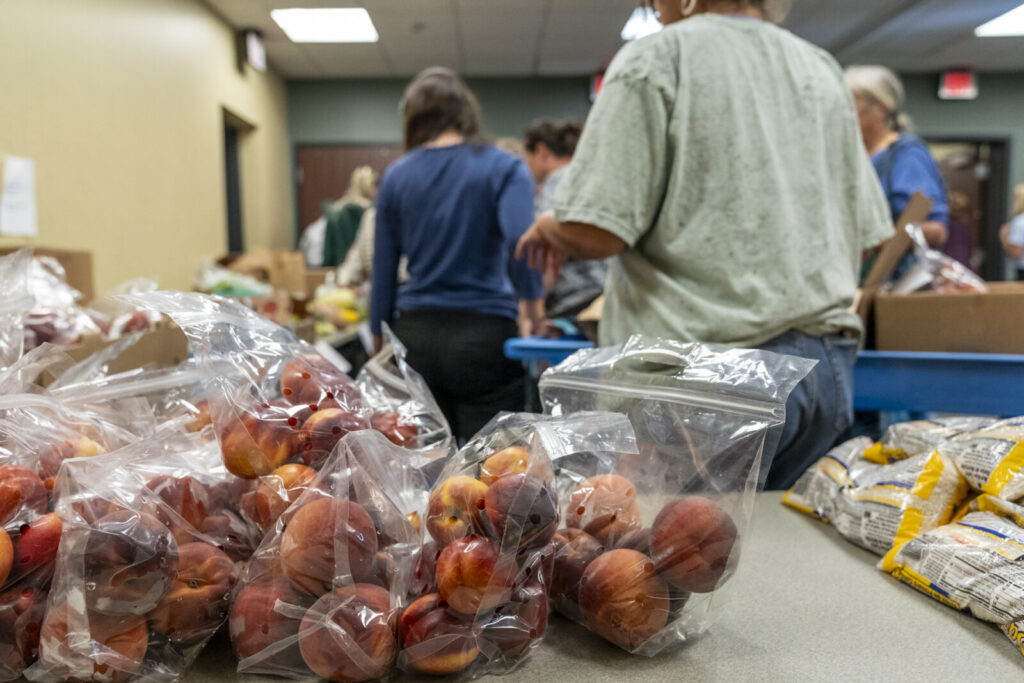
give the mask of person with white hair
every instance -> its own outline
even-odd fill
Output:
[[[598,340],[604,345],[623,343],[636,332],[681,341],[759,348],[819,360],[815,370],[792,392],[766,486],[786,489],[852,424],[852,371],[862,324],[851,310],[863,253],[894,234],[889,210],[861,141],[853,102],[838,64],[829,54],[774,24],[785,10],[779,0],[653,0],[653,6],[665,29],[624,46],[611,64],[556,199],[554,213],[540,216],[518,245],[534,265],[558,266],[566,258],[612,258]]]
[[[844,75],[855,100],[863,140],[888,200],[893,221],[897,221],[915,192],[920,192],[931,200],[933,205],[927,220],[921,227],[930,246],[941,247],[947,240],[950,213],[946,188],[938,167],[926,144],[912,132],[912,121],[903,109],[905,101],[905,89],[899,77],[889,69],[881,66],[850,66]]]

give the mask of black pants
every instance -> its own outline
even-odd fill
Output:
[[[516,322],[507,318],[462,310],[426,309],[400,312],[393,326],[394,332],[407,349],[408,364],[423,376],[460,444],[474,435],[499,411],[523,411],[525,394],[523,366],[518,362],[507,359],[504,354],[504,342],[518,334]]]

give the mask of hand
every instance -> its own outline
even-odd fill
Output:
[[[549,212],[541,215],[522,237],[516,247],[515,255],[516,259],[527,258],[527,266],[542,273],[547,278],[557,280],[561,267],[565,263],[566,255],[547,236],[547,231],[556,230],[559,224],[552,213]]]
[[[373,335],[373,351],[372,355],[376,355],[381,351],[383,344],[383,340],[381,335]]]
[[[1001,227],[1000,232],[1000,237],[1001,241],[1004,246],[1009,243],[1009,235],[1011,226],[1010,223],[1006,223]]]
[[[544,308],[544,299],[536,300],[520,300],[519,305],[518,326],[520,337],[529,337],[538,335],[542,333],[546,320]]]

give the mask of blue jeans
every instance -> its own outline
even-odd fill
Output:
[[[826,453],[853,422],[853,368],[857,353],[857,340],[835,335],[816,337],[792,330],[758,347],[764,350],[817,360],[818,364],[790,395],[786,407],[786,422],[778,435],[778,446],[767,478],[766,490],[784,490],[790,488],[807,468]]]

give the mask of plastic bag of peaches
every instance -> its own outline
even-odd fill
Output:
[[[38,661],[24,673],[30,680],[170,680],[179,678],[226,619],[241,557],[215,527],[206,533],[208,519],[221,515],[231,495],[229,475],[221,464],[218,447],[180,434],[143,441],[109,454],[66,461],[60,471],[54,493],[55,509],[63,527],[53,582],[39,634]]]
[[[337,443],[350,432],[374,428],[408,450],[406,456],[425,467],[448,455],[451,433],[437,405],[425,406],[420,410],[397,413],[388,405],[375,406],[352,379],[309,345],[286,330],[235,301],[200,294],[165,291],[123,297],[130,302],[167,314],[186,334],[201,368],[207,371],[206,387],[211,419],[220,440],[225,466],[237,476],[252,479],[266,475],[288,463],[299,463],[319,470]],[[235,373],[219,372],[225,363],[234,367]]]
[[[29,274],[32,263],[33,251],[29,248],[23,248],[9,255],[0,258],[0,368],[10,367],[21,356],[23,349],[26,315],[35,303],[29,288]]]
[[[230,613],[229,630],[240,673],[305,678],[315,675],[329,680],[355,682],[381,679],[391,674],[398,652],[398,619],[405,600],[410,573],[420,547],[417,514],[425,502],[426,482],[408,462],[404,451],[373,430],[365,430],[345,436],[305,491],[281,516],[246,567]]]
[[[555,579],[570,589],[555,604],[558,610],[612,643],[632,653],[650,656],[707,630],[727,597],[729,579],[735,572],[752,511],[755,492],[762,487],[785,419],[785,403],[792,389],[814,367],[814,361],[753,350],[721,348],[635,336],[623,345],[581,351],[542,375],[540,389],[545,411],[559,416],[592,409],[612,411],[627,415],[636,433],[638,455],[621,453],[612,459],[555,461],[568,535],[555,557]]]
[[[552,585],[552,562],[558,545],[560,512],[552,462],[580,458],[606,460],[619,452],[636,452],[632,428],[622,415],[584,414],[560,418],[508,413],[497,416],[466,444],[448,464],[430,496],[424,527],[426,540],[408,592],[413,600],[404,610],[398,627],[403,641],[397,664],[405,672],[432,675],[461,674],[472,678],[485,673],[507,673],[523,662],[544,637],[549,615],[549,592],[558,589]]]

